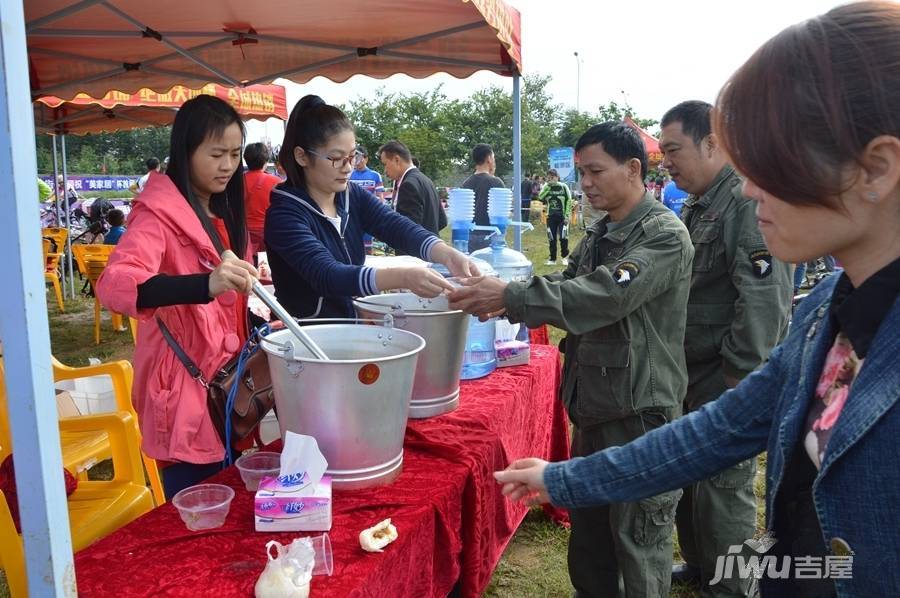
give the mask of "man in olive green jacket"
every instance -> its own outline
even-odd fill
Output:
[[[643,181],[647,168],[646,149],[635,131],[620,122],[593,126],[579,140],[575,148],[585,201],[609,214],[590,227],[584,240],[575,248],[565,272],[508,284],[494,278],[472,279],[450,296],[451,306],[483,317],[506,311],[510,319],[534,326],[548,323],[566,330],[564,377],[560,395],[575,426],[572,452],[578,457],[625,443],[679,416],[687,382],[683,343],[693,250],[687,230],[676,216],[644,190]],[[680,490],[631,503],[570,510],[572,529],[569,546],[569,573],[578,595],[601,598],[618,595],[620,574],[629,597],[667,596],[670,586],[674,516]]]
[[[791,266],[771,257],[758,228],[754,202],[742,195],[742,181],[727,161],[710,126],[711,105],[701,101],[687,101],[676,106],[663,115],[660,145],[665,157],[663,164],[680,188],[690,193],[681,214],[691,236],[695,251],[685,337],[685,350],[689,379],[684,408],[688,413],[715,399],[763,363],[787,330],[792,296]],[[756,533],[756,502],[753,486],[757,460],[751,459],[686,489],[678,508],[677,523],[681,552],[687,564],[674,567],[673,578],[682,580],[699,579],[703,596],[745,596],[750,582],[735,575],[710,587],[717,556],[728,554],[729,546],[739,546]]]

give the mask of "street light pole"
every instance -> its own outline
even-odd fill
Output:
[[[580,69],[581,61],[579,57],[579,53],[575,50],[574,55],[576,59],[577,72],[576,95],[576,111],[580,113]]]

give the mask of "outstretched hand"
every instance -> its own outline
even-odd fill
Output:
[[[537,458],[527,458],[515,461],[504,470],[495,472],[494,476],[498,483],[502,484],[502,494],[507,496],[510,500],[532,506],[549,503],[550,499],[543,478],[548,462]]]
[[[477,316],[483,321],[491,317],[495,317],[505,313],[504,294],[507,283],[495,277],[477,277],[461,279],[462,286],[449,293],[450,309],[459,309]]]
[[[454,289],[453,285],[442,276],[432,269],[419,267],[412,267],[403,269],[403,287],[409,290],[420,297],[433,298],[443,293],[452,291]]]

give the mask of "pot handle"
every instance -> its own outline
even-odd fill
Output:
[[[330,323],[365,323],[380,324],[389,329],[394,329],[395,319],[391,314],[386,314],[383,318],[378,319],[368,318],[332,318],[310,319],[293,319],[298,324],[305,324],[310,325]],[[262,336],[261,341],[276,347],[283,352],[293,354],[293,344],[275,342],[266,336]]]

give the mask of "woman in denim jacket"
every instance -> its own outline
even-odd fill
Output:
[[[759,579],[763,596],[900,596],[900,300],[900,3],[864,2],[844,6],[783,31],[758,50],[727,82],[718,99],[716,131],[738,170],[746,176],[745,195],[756,200],[760,228],[773,255],[794,264],[826,254],[834,255],[845,269],[819,285],[797,308],[788,337],[772,354],[768,363],[718,400],[627,445],[558,464],[523,458],[495,475],[509,497],[532,504],[546,502],[572,507],[636,500],[693,483],[767,450],[766,536],[733,548],[719,559],[715,576],[748,575]]]

